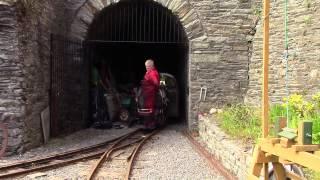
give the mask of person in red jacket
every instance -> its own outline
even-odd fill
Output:
[[[152,115],[148,118],[145,120],[144,124],[147,129],[154,129],[156,126],[156,121],[154,116],[155,106],[156,96],[158,92],[160,84],[160,77],[158,72],[154,65],[154,61],[150,59],[149,59],[145,61],[146,73],[142,82],[142,94],[144,98],[144,108],[147,109],[151,109],[153,115]]]

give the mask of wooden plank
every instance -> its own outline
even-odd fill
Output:
[[[298,144],[303,145],[304,143],[304,138],[303,133],[304,135],[303,130],[304,132],[303,127],[303,122],[300,122],[298,125],[298,135],[297,140]]]
[[[320,156],[320,150],[318,151],[313,152],[314,154],[315,155]]]
[[[268,136],[269,126],[268,121],[269,123],[269,105],[268,86],[268,78],[269,74],[268,70],[269,62],[269,21],[270,1],[268,0],[264,0],[263,17],[264,21],[263,26],[264,24],[263,35],[263,79],[262,86],[263,84],[262,91],[262,124],[263,138],[265,138]]]
[[[297,152],[291,148],[284,148],[279,144],[274,145],[265,143],[264,144],[260,144],[260,146],[262,151],[270,153],[276,156],[280,156],[278,157],[282,159],[288,159],[286,160],[291,161],[301,165],[307,167],[316,171],[320,171],[320,156],[315,155],[311,153],[305,152]]]
[[[274,171],[274,175],[275,175],[277,180],[284,180],[286,179],[286,175],[285,170],[282,164],[278,163],[272,163]]]
[[[258,146],[256,146],[254,150],[253,157],[253,158],[252,162],[257,163],[264,163],[273,162],[277,162],[279,161],[277,156],[275,156],[272,154],[268,154],[260,150],[262,149]]]
[[[269,106],[268,85],[268,78],[269,74],[268,70],[269,62],[269,19],[270,5],[270,1],[268,0],[264,0],[263,11],[263,17],[264,21],[263,26],[264,26],[263,35],[263,80],[262,85],[263,83],[262,94],[262,126],[263,138],[264,138],[268,137],[269,131]],[[266,164],[263,171],[265,172],[269,169]],[[266,178],[268,177],[267,175]]]
[[[273,138],[271,141],[272,144],[275,144],[280,143],[280,138]]]
[[[269,180],[269,173],[268,169],[269,171],[268,167],[268,163],[264,163],[263,166],[263,171],[264,169],[263,175],[263,179],[265,180]]]
[[[264,142],[274,144],[280,143],[280,138],[266,138],[265,141],[261,141]]]
[[[257,176],[259,177],[261,173],[262,167],[263,169],[263,164],[261,163],[255,163],[253,166],[251,171],[252,175]]]
[[[260,178],[254,175],[250,174],[249,174],[247,178],[249,180],[260,180]]]
[[[269,156],[259,156],[258,160],[257,158],[257,163],[262,163],[275,162],[279,162],[279,158],[277,156],[271,155]]]
[[[252,162],[249,172],[249,174],[259,177],[261,173],[262,165],[261,163],[257,163],[259,158],[260,155],[261,157],[261,149],[259,145],[255,146],[252,158]]]
[[[290,148],[294,143],[293,141],[286,138],[282,138],[284,137],[280,138],[281,139],[280,142],[281,146],[286,148]]]
[[[293,180],[306,180],[306,178],[300,176],[294,173],[290,172],[287,171],[286,173],[286,177],[287,177]]]
[[[292,148],[296,151],[316,151],[320,149],[319,145],[293,145]]]
[[[282,164],[287,165],[294,164],[296,164],[292,162],[284,159],[279,158],[279,162]]]
[[[286,165],[289,164],[295,164],[287,160],[280,158],[279,159],[279,163]]]

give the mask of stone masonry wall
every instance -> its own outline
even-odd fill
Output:
[[[213,107],[219,107],[232,102],[242,102],[248,85],[248,70],[251,45],[251,33],[253,24],[252,17],[251,0],[219,0],[215,1],[195,0],[158,0],[156,1],[171,10],[180,20],[190,41],[189,68],[189,119],[188,123],[190,129],[198,129],[198,113]],[[9,68],[17,69],[18,74],[11,77],[17,79],[8,79],[8,74],[0,81],[7,92],[13,85],[17,88],[16,92],[11,92],[12,96],[16,96],[19,100],[14,99],[14,106],[19,110],[9,109],[10,105],[2,103],[2,112],[13,114],[17,111],[21,119],[15,119],[13,123],[22,123],[14,126],[17,130],[15,134],[21,138],[14,143],[16,148],[28,148],[41,144],[40,112],[48,105],[49,71],[49,55],[50,47],[49,36],[51,32],[77,39],[84,39],[87,30],[95,14],[112,3],[117,3],[117,0],[90,0],[68,1],[60,0],[54,1],[40,0],[26,6],[18,3],[13,5],[8,16],[12,21],[10,25],[14,27],[11,35],[4,35],[0,37],[11,38],[1,49],[10,49],[9,44],[15,45],[13,49],[17,52],[10,52],[14,58],[2,57],[0,64],[11,59],[16,59],[16,65]],[[207,87],[206,99],[199,102],[200,87]],[[0,101],[6,101],[10,96],[3,92]],[[17,115],[9,115],[13,119]]]
[[[207,34],[207,38],[201,42],[197,41],[191,41],[190,68],[189,66],[190,80],[190,114],[189,118],[195,123],[195,127],[197,127],[197,121],[198,113],[206,111],[211,107],[220,107],[228,103],[237,102],[242,102],[248,83],[248,73],[249,55],[248,51],[251,46],[249,40],[251,36],[250,32],[252,27],[251,5],[251,1],[237,1],[230,0],[228,1],[190,1],[200,19]],[[205,101],[199,101],[200,91],[201,87],[207,87],[207,96]]]
[[[40,145],[42,142],[42,132],[40,118],[40,114],[49,104],[50,72],[50,34],[52,33],[65,35],[72,19],[74,11],[70,11],[66,5],[69,1],[60,0],[55,1],[41,0],[34,1],[30,0],[21,1],[13,0],[0,0],[0,66],[1,70],[0,75],[0,121],[5,122],[9,128],[9,144],[5,154],[19,153],[27,149]]]
[[[252,36],[251,32],[254,25],[250,0],[221,0],[217,1],[193,0],[158,0],[158,2],[172,11],[180,20],[190,41],[189,68],[189,111],[188,124],[190,129],[198,129],[197,118],[198,111],[205,111],[212,107],[220,107],[227,103],[236,102],[242,102],[248,85],[248,71],[251,42]],[[117,2],[112,0],[89,0],[69,3],[68,8],[76,13],[69,31],[69,36],[80,39],[84,39],[88,28],[90,25],[95,14],[108,5]],[[205,101],[199,102],[199,96],[201,87],[207,87],[207,92]]]
[[[54,12],[49,1],[44,0],[38,1],[10,1],[0,1],[0,26],[5,27],[0,29],[0,66],[1,70],[0,75],[0,120],[5,122],[9,128],[9,138],[8,147],[6,151],[8,155],[12,153],[19,153],[24,150],[42,144],[42,133],[40,119],[40,113],[44,108],[48,106],[49,96],[49,86],[50,76],[49,72],[50,48],[50,33],[52,26],[52,21]]]
[[[42,142],[42,132],[40,116],[41,111],[45,109],[49,104],[49,95],[50,71],[49,67],[50,63],[50,36],[53,14],[53,6],[50,1],[42,0],[36,1],[20,1],[17,4],[18,9],[17,14],[18,14],[19,36],[19,55],[23,69],[25,80],[23,84],[25,104],[26,103],[24,122],[25,126],[23,138],[24,136],[23,148],[28,149],[40,145]]]
[[[319,25],[320,18],[319,14],[320,6],[320,0],[303,0],[305,1],[291,0],[288,5],[288,33],[289,39],[288,84],[289,93],[305,93],[309,95],[319,92],[320,86],[320,35],[320,23]],[[274,103],[280,102],[287,92],[285,87],[286,81],[286,63],[284,59],[285,46],[284,21],[284,1],[271,1],[270,30],[270,50],[269,83],[269,91],[270,101]],[[255,37],[253,40],[252,56],[250,60],[249,73],[249,86],[245,100],[246,103],[253,104],[260,104],[261,95],[262,51],[262,34],[263,28],[261,20],[256,28],[257,32]],[[261,7],[255,7],[258,9]]]
[[[253,146],[252,145],[248,145],[238,140],[232,139],[219,128],[218,125],[213,118],[205,117],[199,117],[199,135],[201,140],[206,144],[208,151],[214,155],[216,159],[220,161],[224,167],[241,180],[246,180],[248,176],[247,173],[250,166],[252,150]]]
[[[24,121],[23,121],[25,114],[25,100],[23,97],[24,90],[23,87],[24,80],[23,71],[23,67],[20,61],[18,54],[18,26],[17,19],[16,8],[13,3],[9,3],[4,1],[0,1],[0,123],[4,123],[8,128],[9,137],[8,141],[8,145],[7,152],[21,152],[22,150],[21,143],[22,145],[23,139]]]

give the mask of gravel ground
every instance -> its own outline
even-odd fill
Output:
[[[185,136],[183,136],[181,132],[186,127],[182,125],[175,125],[167,128],[156,135],[143,146],[136,160],[132,173],[131,172],[132,179],[178,179],[200,179],[225,179],[209,167],[204,158],[203,158],[193,149],[191,144]],[[29,151],[24,154],[17,156],[8,157],[0,161],[0,165],[19,160],[27,159],[41,155],[60,152],[76,148],[83,147],[102,142],[121,135],[136,128],[125,128],[123,129],[99,130],[93,129],[89,129],[78,132],[63,139],[53,139],[46,145]],[[86,175],[90,172],[91,167],[95,164],[96,160],[90,160],[53,170],[41,173],[41,172],[15,178],[24,180],[35,179],[39,180],[56,179],[54,180],[60,179],[77,180],[86,179]],[[106,179],[102,168],[97,178],[102,180]]]
[[[182,133],[183,126],[171,126],[163,131],[157,135],[143,147],[139,155],[138,160],[135,165],[132,174],[133,179],[170,179],[174,180],[189,179],[196,180],[215,179],[225,179],[210,168],[205,159],[198,154],[192,147],[191,143],[189,141]]]
[[[124,126],[122,129],[98,129],[90,128],[76,132],[68,136],[61,138],[56,138],[52,139],[46,144],[38,148],[35,148],[26,152],[22,154],[7,157],[3,157],[0,161],[0,166],[9,163],[19,160],[19,161],[37,157],[45,156],[49,154],[56,153],[64,152],[70,150],[88,146],[100,143],[118,137],[136,129],[137,128],[128,128]]]

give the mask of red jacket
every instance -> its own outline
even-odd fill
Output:
[[[144,77],[142,85],[142,91],[144,98],[144,108],[149,108],[153,110],[154,110],[155,100],[156,95],[158,91],[160,84],[160,77],[158,72],[155,68],[147,71]]]

